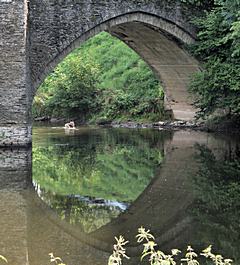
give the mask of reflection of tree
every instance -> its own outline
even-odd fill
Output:
[[[55,195],[50,192],[46,192],[43,190],[41,190],[41,199],[46,202],[49,206],[55,210],[61,219],[78,226],[83,231],[88,233],[96,230],[107,223],[111,221],[111,219],[116,217],[123,211],[119,207],[115,206],[109,206],[104,200],[101,204],[95,203],[94,204],[94,200],[84,201],[83,197],[82,199],[72,196],[65,196]]]
[[[203,146],[198,146],[200,166],[198,173],[193,180],[193,190],[196,196],[196,204],[193,212],[200,226],[196,230],[197,238],[201,238],[206,245],[210,243],[214,244],[218,249],[218,251],[239,261],[240,259],[240,154],[237,148],[234,153],[232,152],[226,153],[224,157],[220,158],[216,157],[211,150]]]
[[[133,131],[122,129],[110,129],[108,130],[91,130],[84,134],[67,137],[62,136],[49,138],[44,145],[38,145],[38,142],[34,142],[33,153],[33,179],[42,188],[53,193],[63,195],[80,194],[84,196],[90,196],[121,201],[134,201],[145,188],[153,176],[156,168],[162,162],[162,149],[164,137],[169,137],[167,133],[161,135],[158,131],[146,130]]]

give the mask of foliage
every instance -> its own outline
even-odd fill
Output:
[[[144,247],[142,253],[141,260],[147,257],[150,264],[153,265],[175,265],[180,264],[176,261],[176,257],[182,252],[177,249],[172,249],[170,254],[166,254],[160,250],[156,250],[157,245],[154,240],[154,236],[149,232],[151,231],[146,229],[142,227],[138,229],[137,239],[138,237],[137,242],[142,243]],[[108,265],[122,265],[122,258],[130,258],[124,254],[127,252],[124,246],[128,243],[121,235],[119,238],[115,237],[117,244],[114,245],[114,249],[113,254],[109,257]],[[203,250],[199,255],[211,260],[215,265],[231,265],[233,261],[230,259],[225,259],[219,254],[212,254],[212,246],[210,246]],[[201,265],[197,258],[199,256],[194,250],[191,246],[187,246],[187,251],[185,255],[181,260],[181,265],[185,264],[188,265]]]
[[[46,147],[40,146],[35,140],[33,148],[33,178],[39,185],[47,191],[51,191],[60,195],[77,194],[113,200],[125,201],[129,202],[135,200],[153,177],[155,169],[162,162],[162,155],[158,147],[152,148],[147,136],[142,136],[140,131],[130,135],[122,133],[117,130],[112,130],[106,134],[103,129],[99,134],[89,139],[85,139],[82,135],[80,143],[75,143],[75,147],[68,146],[69,142],[59,141],[53,137],[51,146]],[[48,145],[51,140],[52,139],[48,139]]]
[[[100,68],[103,69],[102,73],[100,77],[100,82],[99,86],[103,94],[100,101],[102,111],[96,116],[101,117],[105,117],[108,119],[125,118],[135,118],[150,113],[158,115],[158,118],[163,115],[163,91],[154,75],[145,62],[141,60],[139,56],[119,40],[115,39],[107,33],[101,33],[86,44],[91,55],[100,65]]]
[[[209,247],[202,251],[203,253],[201,255],[207,258],[209,258],[215,263],[213,264],[220,265],[229,265],[234,261],[231,259],[224,259],[221,254],[216,255],[212,253],[212,246],[210,245]]]
[[[33,110],[34,116],[48,116],[73,117],[82,120],[92,120],[92,123],[101,118],[110,119],[136,119],[141,118],[146,119],[159,120],[164,114],[163,97],[164,97],[162,88],[150,69],[142,59],[132,50],[125,44],[104,31],[85,43],[66,58],[44,82],[38,91],[34,101]]]
[[[115,199],[129,201],[134,200],[143,190],[146,185],[153,176],[154,169],[159,162],[159,152],[155,151],[141,153],[143,150],[136,148],[119,146],[114,148],[110,148],[106,147],[104,154],[100,153],[89,157],[87,155],[84,157],[81,149],[75,149],[75,151],[64,150],[49,148],[45,149],[41,148],[33,148],[33,161],[34,165],[33,169],[34,179],[43,187],[63,195],[70,194],[78,194],[110,199]],[[82,153],[77,154],[78,150]]]
[[[67,265],[65,264],[64,264],[61,258],[59,257],[55,257],[53,253],[49,253],[50,258],[50,262],[53,263],[57,264],[58,265]]]
[[[2,255],[0,255],[0,260],[2,260],[6,263],[8,263],[7,259]]]
[[[196,238],[202,238],[208,245],[210,239],[223,252],[228,252],[235,260],[239,260],[240,256],[239,239],[239,232],[240,222],[239,218],[240,212],[240,204],[239,200],[240,194],[240,171],[239,148],[236,148],[235,152],[231,149],[220,157],[216,156],[212,151],[207,148],[202,146],[198,146],[198,162],[200,165],[199,169],[193,180],[192,190],[193,189],[196,201],[192,210],[191,211],[194,218],[198,224],[196,227]]]
[[[214,5],[210,11],[205,12],[204,16],[195,20],[195,23],[199,29],[197,42],[192,48],[193,54],[203,62],[203,71],[195,75],[191,84],[190,89],[196,96],[195,104],[200,110],[198,114],[201,117],[206,117],[216,111],[221,109],[224,112],[221,114],[227,114],[231,116],[240,114],[240,30],[240,24],[239,20],[240,16],[240,0],[230,0],[216,0]]]
[[[122,258],[126,258],[129,259],[129,258],[126,254],[126,250],[124,246],[129,242],[124,240],[123,236],[118,237],[120,238],[115,237],[115,240],[118,242],[112,247],[114,248],[113,253],[109,258],[108,263],[108,265],[121,265]]]
[[[143,243],[144,248],[142,252],[141,260],[147,256],[149,256],[149,261],[151,265],[163,265],[165,264],[174,265],[176,264],[173,257],[179,253],[180,251],[177,249],[173,249],[171,255],[167,255],[163,252],[159,250],[156,251],[155,248],[157,245],[154,241],[154,237],[150,232],[150,230],[144,230],[146,229],[142,227],[138,229],[137,239],[138,237],[137,242],[142,243],[140,242],[146,241],[146,243]]]
[[[137,239],[139,243],[146,241],[146,243],[143,243],[144,248],[142,252],[141,261],[144,257],[149,256],[149,263],[152,265],[178,265],[174,258],[182,252],[177,249],[172,249],[170,255],[166,254],[160,250],[154,250],[157,245],[154,241],[154,236],[150,232],[150,230],[146,230],[142,227],[138,229]],[[126,255],[126,246],[129,242],[125,240],[123,236],[119,236],[119,238],[115,236],[116,243],[113,247],[113,252],[110,256],[108,260],[108,265],[121,265],[123,257],[127,259],[131,258]],[[216,254],[212,253],[212,247],[211,245],[204,250],[199,254],[210,260],[216,265],[231,265],[233,261],[232,259],[224,259],[221,254]],[[186,265],[200,265],[196,258],[199,256],[195,253],[193,248],[191,246],[187,246],[187,251],[184,258],[180,259],[183,263],[180,264],[186,263]],[[50,262],[59,265],[66,265],[60,257],[56,257],[53,253],[49,253],[50,258]],[[0,255],[0,259],[7,263],[7,259],[4,256]]]
[[[179,0],[183,3],[186,4],[196,7],[200,8],[199,7],[203,8],[202,7],[206,8],[213,5],[214,0]]]
[[[83,231],[88,233],[95,230],[109,222],[127,208],[129,204],[137,198],[143,191],[154,176],[156,168],[162,163],[162,141],[158,131],[140,130],[134,132],[124,129],[105,129],[97,130],[84,128],[76,131],[77,135],[65,136],[63,129],[60,129],[61,133],[56,129],[34,128],[33,135],[33,179],[37,190],[43,201],[56,211],[60,218],[65,220],[72,224],[77,224]]]
[[[188,265],[199,265],[199,262],[197,260],[198,255],[197,254],[191,246],[188,246],[187,249],[187,253],[186,253],[184,258],[181,259],[181,261],[182,261]]]
[[[83,121],[88,114],[90,110],[94,110],[95,106],[94,99],[96,96],[96,84],[98,76],[98,66],[92,62],[84,60],[79,56],[74,56],[72,55],[67,58],[44,83],[42,90],[47,90],[49,93],[49,97],[47,96],[47,92],[43,92],[38,95],[35,100],[35,112],[38,110],[37,105],[41,99],[41,108],[43,108],[38,111],[44,115],[44,111],[50,115],[59,115],[67,117],[77,116],[79,115],[83,116]],[[47,106],[45,110],[44,107],[45,103]]]
[[[112,203],[108,200],[106,200],[89,196],[71,195],[67,195],[63,196],[55,194],[52,192],[47,192],[41,187],[37,190],[42,192],[40,194],[42,200],[50,207],[55,210],[60,219],[78,227],[78,229],[86,233],[90,233],[109,223],[112,219],[116,218],[127,208],[123,208],[124,206],[127,207],[128,205],[120,202],[112,201]],[[118,207],[121,203],[122,208]]]

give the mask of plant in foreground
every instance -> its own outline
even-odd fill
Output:
[[[188,265],[199,265],[199,263],[196,258],[198,257],[197,253],[195,253],[193,248],[190,246],[188,246],[187,249],[187,253],[185,254],[185,258],[183,258],[180,260],[184,262]]]
[[[9,262],[7,260],[4,256],[0,255],[0,256],[0,260],[2,260],[7,263]]]
[[[138,229],[137,240],[138,243],[142,243],[143,241],[147,242],[143,244],[144,248],[142,253],[141,260],[147,256],[149,256],[149,261],[151,265],[175,265],[176,263],[174,260],[174,256],[178,255],[181,251],[177,249],[172,249],[172,254],[168,255],[163,252],[159,250],[154,250],[157,245],[154,240],[154,236],[150,233],[150,230],[144,230],[146,229],[142,227]]]
[[[137,242],[143,244],[143,249],[141,259],[142,261],[146,257],[148,257],[149,263],[152,265],[176,265],[178,264],[175,258],[182,252],[177,249],[172,249],[170,254],[166,254],[162,251],[156,249],[157,245],[154,240],[155,240],[154,236],[149,232],[151,231],[146,229],[142,227],[138,229],[137,240]],[[108,265],[122,265],[122,258],[130,258],[126,254],[125,246],[128,242],[121,235],[119,238],[115,237],[117,242],[114,246],[113,254],[109,258]],[[219,254],[212,254],[212,247],[211,245],[204,250],[199,254],[206,258],[211,260],[215,265],[231,265],[233,261],[230,259],[225,259]],[[191,246],[187,246],[187,251],[184,257],[180,259],[181,261],[181,265],[201,265],[197,259],[199,255],[197,254]]]
[[[129,259],[129,258],[126,254],[126,250],[124,246],[129,242],[124,240],[123,236],[118,237],[120,238],[115,237],[115,238],[117,242],[113,247],[114,248],[113,253],[109,258],[108,263],[108,265],[120,265],[122,263],[122,259],[123,257]]]
[[[207,258],[209,258],[215,263],[213,264],[220,265],[232,265],[230,264],[234,261],[230,259],[225,259],[219,254],[216,255],[212,253],[212,246],[210,245],[209,247],[202,251],[201,255]]]
[[[55,257],[53,253],[49,253],[50,258],[50,262],[53,263],[57,264],[58,265],[65,265],[67,264],[63,263],[62,259],[59,257]]]
[[[137,240],[137,242],[143,244],[143,249],[141,257],[141,260],[148,256],[149,263],[152,265],[175,265],[180,264],[174,259],[182,252],[177,249],[172,249],[170,254],[166,254],[160,250],[156,250],[157,245],[154,240],[155,240],[154,236],[149,231],[142,227],[138,229]],[[108,260],[108,265],[122,265],[122,259],[125,258],[130,259],[126,254],[126,249],[125,247],[128,242],[120,234],[119,238],[115,237],[116,243],[113,247],[113,252]],[[200,255],[212,261],[214,265],[232,265],[233,259],[224,259],[222,255],[212,253],[212,245],[210,245],[200,253]],[[201,265],[197,259],[199,255],[197,254],[191,246],[187,246],[187,251],[184,258],[179,259],[181,260],[181,265]],[[57,265],[66,265],[60,257],[55,257],[53,253],[49,253],[51,263],[55,263]],[[7,259],[4,256],[0,255],[0,259],[7,263],[8,263]]]

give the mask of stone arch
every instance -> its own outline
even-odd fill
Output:
[[[189,19],[197,12],[192,5],[185,5],[182,1],[156,0],[130,0],[126,1],[114,0],[104,0],[100,1],[88,0],[30,0],[13,0],[6,1],[0,5],[0,28],[4,29],[0,34],[0,77],[2,81],[0,85],[1,92],[0,99],[0,145],[24,145],[31,144],[31,105],[35,91],[41,82],[66,55],[82,42],[101,31],[106,30],[124,41],[144,58],[163,82],[166,94],[168,108],[173,110],[175,118],[186,120],[192,119],[195,112],[186,89],[188,82],[189,75],[199,69],[197,62],[183,50],[180,44],[194,42],[195,30]]]
[[[93,37],[101,32],[105,31],[109,32],[117,37],[123,41],[135,50],[130,43],[123,34],[119,33],[119,34],[115,33],[114,29],[116,26],[121,27],[122,24],[125,25],[128,23],[142,23],[150,26],[153,28],[161,30],[173,38],[180,43],[184,43],[189,44],[193,43],[195,40],[194,36],[180,27],[160,17],[158,17],[153,14],[146,13],[142,12],[133,12],[131,13],[123,14],[105,21],[88,30],[73,41],[60,53],[51,60],[46,66],[42,73],[33,82],[33,89],[35,90],[62,60],[76,48],[90,38]]]
[[[195,110],[192,106],[192,101],[187,91],[187,86],[189,77],[193,72],[198,71],[199,67],[197,61],[188,54],[183,48],[183,44],[189,44],[194,42],[194,35],[180,26],[166,19],[162,18],[150,13],[142,12],[131,12],[108,19],[98,24],[86,31],[67,45],[64,49],[54,56],[45,66],[38,76],[33,77],[33,96],[38,87],[54,68],[60,62],[71,52],[78,47],[89,38],[94,36],[103,31],[106,31],[117,37],[123,41],[140,55],[149,65],[155,73],[158,78],[162,81],[165,93],[165,106],[167,110],[173,111],[174,118],[178,119],[189,120],[194,120]]]

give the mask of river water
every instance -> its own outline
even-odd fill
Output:
[[[129,241],[128,253],[132,258],[122,264],[139,264],[139,254],[142,248],[136,241],[137,228],[143,226],[152,231],[160,248],[167,252],[174,247],[183,250],[190,244],[198,251],[212,244],[214,251],[234,259],[238,265],[240,261],[240,137],[236,135],[213,134],[193,131],[163,131],[151,129],[137,129],[81,127],[76,130],[67,130],[57,127],[34,127],[32,149],[0,149],[0,239],[0,253],[6,257],[11,265],[29,264],[38,265],[49,264],[49,253],[59,256],[69,265],[84,264],[106,264],[111,251],[115,236],[122,235]]]

